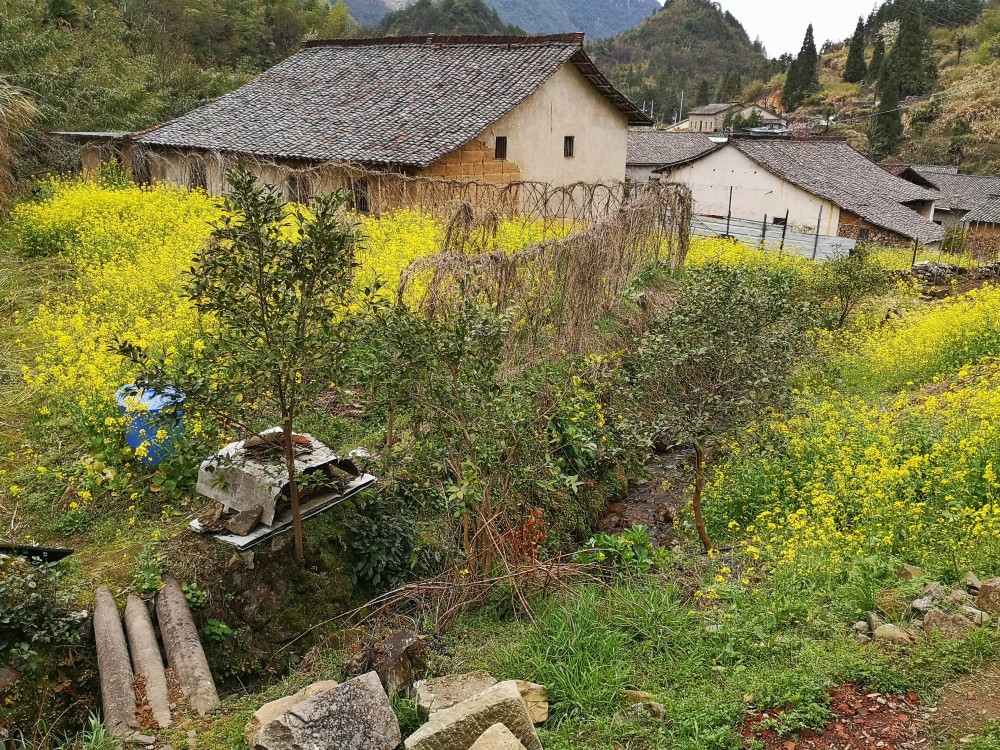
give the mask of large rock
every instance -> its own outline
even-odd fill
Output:
[[[451,707],[486,690],[496,684],[497,680],[485,670],[468,673],[451,675],[419,681],[414,686],[416,692],[420,714],[425,718],[437,711]]]
[[[978,576],[973,571],[969,571],[965,574],[963,582],[968,592],[973,595],[977,595],[982,587],[982,583]]]
[[[375,646],[371,655],[371,668],[376,671],[384,687],[391,693],[408,689],[412,686],[420,673],[425,670],[428,647],[424,638],[414,633],[403,631],[398,631],[391,634]]]
[[[947,638],[958,638],[976,627],[972,621],[959,614],[948,614],[938,609],[932,609],[925,617],[923,623],[924,630],[937,630]]]
[[[984,625],[989,623],[992,619],[990,615],[975,607],[966,605],[961,607],[961,613],[977,625]]]
[[[257,735],[263,727],[280,718],[297,705],[339,685],[337,681],[327,680],[314,683],[291,695],[266,703],[255,712],[246,726],[244,732],[244,737],[248,745],[254,746]]]
[[[977,608],[992,615],[996,615],[1000,614],[1000,578],[994,578],[981,584],[976,601]]]
[[[376,673],[369,672],[299,703],[261,728],[253,739],[253,750],[312,750],[316,748],[329,748],[339,750],[395,750],[401,739],[400,729],[389,699]]]
[[[867,615],[866,619],[869,625],[869,629],[873,632],[886,623],[886,622],[880,615],[873,611],[870,611]]]
[[[914,636],[905,630],[893,624],[883,624],[874,630],[873,637],[878,641],[883,641],[899,645],[905,645],[915,642]]]
[[[920,578],[924,576],[925,572],[923,568],[909,564],[905,564],[897,568],[896,572],[898,577],[905,580],[911,580]]]
[[[523,701],[516,682],[512,680],[497,684],[477,695],[449,708],[435,712],[428,722],[405,740],[406,750],[469,750],[480,737],[495,724],[501,723],[519,740],[526,750],[541,750],[541,746],[532,721]]]
[[[544,685],[520,680],[516,681],[523,701],[534,724],[542,724],[548,719],[549,707],[547,691]]]
[[[525,750],[524,745],[503,724],[497,723],[486,730],[472,746],[470,750]]]

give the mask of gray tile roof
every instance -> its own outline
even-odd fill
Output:
[[[742,106],[736,102],[725,102],[723,103],[713,103],[705,105],[689,111],[688,115],[714,115]]]
[[[937,208],[950,210],[971,211],[995,195],[1000,195],[1000,177],[959,174],[951,168],[920,165],[913,165],[912,170],[940,191]]]
[[[700,133],[657,131],[628,131],[627,164],[637,166],[667,167],[682,164],[717,148],[721,145],[714,142],[706,135]]]
[[[940,241],[944,235],[943,228],[902,204],[911,202],[936,200],[938,194],[891,174],[842,141],[826,140],[797,140],[752,138],[731,140],[733,146],[769,171],[807,191],[830,201],[876,226],[925,243]]]
[[[964,217],[963,220],[971,224],[979,223],[1000,224],[1000,195],[995,195],[986,199]]]
[[[633,124],[651,124],[648,118],[603,76],[583,50],[583,33],[542,37],[447,37],[425,36],[307,42],[304,49],[260,75],[245,86],[172,121],[135,135],[135,141],[149,145],[203,149],[291,159],[425,167],[465,144],[536,91],[564,64],[571,63]]]

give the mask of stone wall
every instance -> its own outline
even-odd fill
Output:
[[[841,210],[837,234],[839,236],[861,241],[861,230],[868,229],[867,241],[881,246],[892,247],[912,247],[913,240],[875,225],[845,210]]]

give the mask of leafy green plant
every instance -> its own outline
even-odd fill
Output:
[[[132,572],[132,589],[141,592],[148,592],[158,590],[162,582],[162,558],[154,543],[147,543],[138,556]]]
[[[66,536],[70,536],[84,532],[92,526],[95,520],[93,515],[87,508],[79,508],[66,511],[57,522],[56,527],[59,532]]]
[[[60,588],[61,571],[54,565],[34,566],[23,558],[0,555],[0,661],[17,665],[23,670],[31,670],[39,650],[76,644],[79,635],[68,617],[71,595]]]
[[[396,484],[360,495],[354,502],[355,515],[347,521],[344,540],[351,562],[351,576],[355,584],[362,584],[374,591],[391,588],[406,580],[415,567],[418,539],[410,514],[404,510],[405,504],[413,500],[404,486]]]
[[[653,538],[648,528],[642,525],[636,525],[619,535],[601,533],[592,537],[574,557],[575,562],[592,564],[596,563],[619,572],[635,574],[644,574],[661,565],[669,555],[667,551],[653,547]]]
[[[231,638],[235,631],[223,622],[216,619],[209,619],[206,623],[202,630],[204,635],[217,643],[222,643]]]
[[[185,598],[191,608],[195,609],[204,608],[207,604],[207,596],[205,592],[199,588],[196,583],[183,583],[182,588]]]

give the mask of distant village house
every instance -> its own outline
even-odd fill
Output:
[[[113,147],[137,177],[205,188],[214,195],[223,191],[224,168],[236,158],[252,160],[264,180],[282,187],[290,199],[343,185],[335,165],[350,165],[408,175],[502,183],[537,181],[556,185],[624,180],[628,126],[652,124],[649,118],[611,84],[585,53],[582,33],[540,37],[482,36],[434,36],[308,41],[302,50],[237,90],[176,119],[134,134],[72,134],[83,143],[85,169],[94,169]],[[324,184],[303,185],[291,168],[326,166]]]
[[[921,245],[936,246],[944,236],[944,230],[933,221],[937,192],[891,174],[842,141],[825,139],[797,140],[785,138],[739,137],[692,159],[658,170],[664,179],[684,183],[692,189],[695,213],[706,217],[731,217],[779,224],[786,223],[801,230],[894,246]]]
[[[687,118],[667,128],[668,131],[723,135],[732,130],[733,121],[747,122],[757,120],[756,128],[770,131],[781,130],[788,126],[788,119],[765,106],[754,103],[745,105],[735,102],[709,104],[690,110]]]

